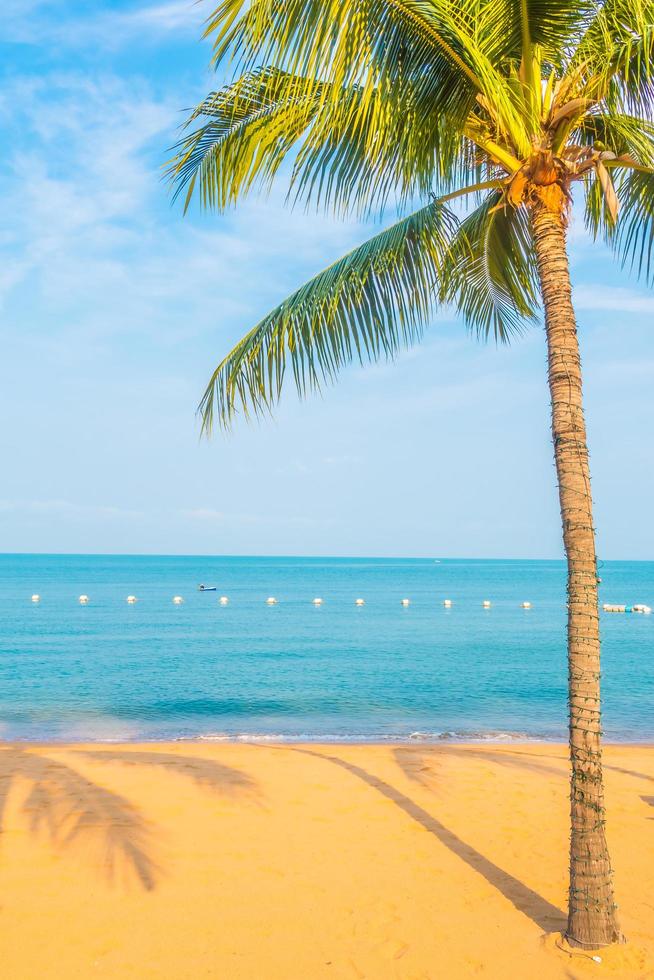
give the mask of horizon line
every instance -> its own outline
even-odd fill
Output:
[[[565,558],[500,556],[486,557],[460,555],[422,556],[414,555],[308,554],[275,554],[249,553],[235,554],[168,552],[81,552],[49,551],[45,552],[33,551],[0,551],[0,558],[11,557],[63,557],[132,558],[181,558],[214,559],[270,559],[275,560],[300,559],[311,560],[410,561],[431,562],[435,563],[468,561],[481,562],[544,562],[565,564]],[[598,568],[609,562],[629,562],[648,563],[654,561],[654,558],[598,558]]]

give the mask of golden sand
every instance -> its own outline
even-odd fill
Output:
[[[605,753],[609,836],[626,945],[602,952],[600,964],[581,953],[571,956],[559,948],[566,894],[568,782],[564,747],[551,745],[419,746],[279,746],[203,742],[149,745],[5,746],[0,749],[0,802],[5,801],[0,842],[0,973],[5,980],[116,978],[307,980],[318,978],[445,980],[470,977],[501,978],[654,977],[654,748],[609,747]]]

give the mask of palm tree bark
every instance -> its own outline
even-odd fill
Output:
[[[588,452],[583,410],[581,365],[566,246],[564,211],[558,212],[537,201],[532,205],[532,222],[545,314],[552,429],[567,568],[568,616],[568,665],[569,731],[571,774],[571,821],[569,907],[566,937],[571,944],[594,949],[620,939],[613,893],[612,873],[605,834],[600,708],[600,648],[597,573]]]

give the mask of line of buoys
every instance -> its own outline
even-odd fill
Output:
[[[652,614],[652,607],[642,603],[632,605],[605,603],[601,606],[603,611],[609,613],[637,613],[647,615]],[[86,594],[82,594],[77,598],[80,604],[85,605],[90,602],[90,597]],[[172,597],[173,604],[180,605],[186,601],[179,594]],[[139,601],[137,596],[129,594],[126,598],[127,604],[134,604]],[[35,604],[41,602],[41,595],[35,592],[31,597],[31,602]],[[266,599],[266,604],[272,606],[278,603],[277,597],[271,596]],[[322,597],[316,597],[312,600],[313,606],[321,606],[324,601]],[[230,601],[227,596],[220,596],[218,602],[225,607]],[[528,610],[532,608],[532,601],[524,601],[520,604],[523,609]],[[449,610],[453,604],[452,599],[443,599],[443,606]],[[410,598],[404,598],[399,601],[403,607],[408,607],[411,603]],[[482,603],[483,609],[490,609],[492,605],[490,600],[485,599]],[[365,605],[365,600],[359,597],[355,599],[355,605],[361,607]]]
[[[643,604],[635,604],[632,606],[628,606],[624,604],[616,604],[604,603],[602,607],[604,612],[613,613],[630,613],[651,614],[652,610],[650,606]]]

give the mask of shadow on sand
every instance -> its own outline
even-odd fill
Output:
[[[74,768],[37,750],[15,746],[0,748],[0,834],[4,827],[4,816],[9,794],[15,784],[26,781],[30,788],[20,808],[34,837],[45,833],[53,844],[64,849],[83,842],[101,846],[102,865],[109,880],[114,880],[120,871],[127,870],[146,891],[153,891],[163,870],[154,859],[154,828],[135,805],[125,797],[94,782]],[[160,767],[177,773],[212,791],[230,794],[256,792],[256,783],[244,773],[201,757],[142,751],[96,750],[70,750],[66,751],[101,762]]]
[[[459,837],[435,817],[395,787],[359,766],[341,758],[306,749],[292,749],[300,752],[320,758],[344,769],[393,802],[412,819],[433,835],[453,853],[484,878],[513,904],[515,908],[528,917],[545,932],[557,932],[564,928],[566,920],[563,912],[508,872],[501,868]]]
[[[559,768],[526,754],[515,752],[494,752],[490,750],[476,749],[472,744],[464,747],[438,745],[437,752],[432,752],[425,748],[413,747],[399,747],[394,750],[394,759],[408,778],[425,786],[433,786],[434,766],[439,756],[459,756],[463,758],[476,758],[496,763],[501,766],[514,767],[542,774],[561,776],[567,776],[567,759],[561,758],[564,768]]]
[[[531,754],[514,749],[497,752],[486,749],[476,749],[471,744],[460,747],[454,746],[438,745],[437,753],[414,747],[394,749],[394,754],[396,761],[407,777],[424,785],[430,785],[429,773],[433,777],[433,764],[439,755],[457,755],[467,758],[473,757],[493,762],[501,766],[514,767],[535,772],[558,776],[569,780],[568,755],[554,756],[541,756],[535,757]],[[654,783],[654,776],[638,771],[607,763],[603,761],[604,770],[620,773],[638,779]],[[550,759],[560,762],[559,768],[540,760]]]

